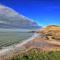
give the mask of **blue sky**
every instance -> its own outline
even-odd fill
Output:
[[[0,0],[0,4],[5,5],[12,8],[21,14],[27,17],[28,17],[36,22],[40,25],[44,26],[51,25],[59,25],[60,27],[60,0]]]

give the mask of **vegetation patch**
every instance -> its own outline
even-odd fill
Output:
[[[37,49],[31,49],[31,50],[20,55],[12,59],[13,60],[60,60],[60,51],[56,51],[52,52],[54,51],[47,52],[43,51],[45,52],[42,52]]]

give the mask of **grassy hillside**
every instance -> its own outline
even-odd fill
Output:
[[[54,52],[50,51],[52,52],[41,52],[37,49],[33,49],[25,53],[21,54],[21,55],[14,58],[11,60],[60,60],[60,51],[56,52],[58,51]]]

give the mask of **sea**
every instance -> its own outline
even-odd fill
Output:
[[[5,47],[10,46],[16,44],[21,43],[26,40],[30,38],[31,37],[33,37],[31,36],[35,33],[32,33],[28,32],[32,30],[24,29],[0,29],[0,49],[5,48]]]

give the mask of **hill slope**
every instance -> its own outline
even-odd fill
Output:
[[[60,26],[52,25],[50,26],[48,26],[37,33],[39,33],[43,35],[43,37],[44,37],[48,39],[50,38],[51,41],[52,39],[55,40],[60,40]]]

